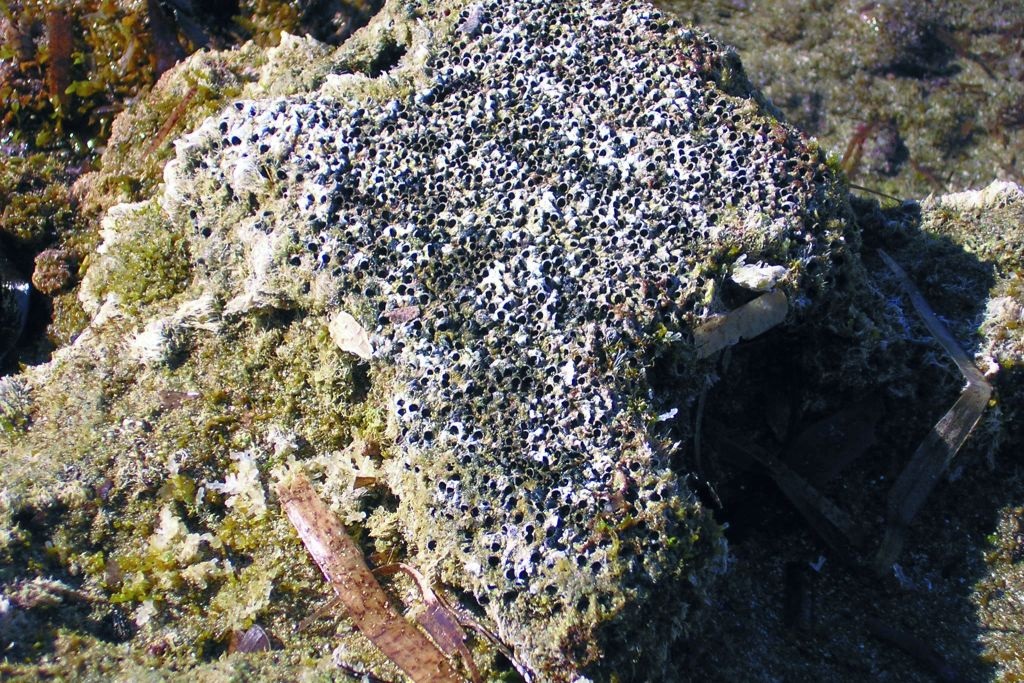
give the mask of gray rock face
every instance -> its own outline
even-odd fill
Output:
[[[626,676],[637,664],[663,665],[669,645],[688,630],[688,609],[698,604],[723,552],[715,527],[683,482],[687,461],[676,440],[687,435],[687,409],[705,380],[692,345],[692,329],[724,306],[718,293],[730,264],[741,256],[784,274],[779,285],[799,312],[828,288],[832,261],[843,251],[844,209],[820,156],[804,139],[763,112],[750,93],[726,94],[722,86],[743,87],[738,63],[709,38],[680,27],[642,3],[481,2],[464,12],[452,37],[414,46],[429,52],[421,71],[426,84],[413,93],[348,105],[323,94],[285,100],[240,102],[179,143],[177,159],[168,166],[164,208],[186,227],[200,277],[230,315],[270,306],[346,312],[368,332],[373,369],[393,368],[390,407],[397,452],[387,476],[418,563],[438,568],[445,580],[473,594],[520,656],[544,676],[567,680],[599,661]]]

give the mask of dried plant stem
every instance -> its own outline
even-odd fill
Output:
[[[929,331],[955,363],[967,382],[966,386],[957,401],[932,429],[919,446],[889,493],[887,528],[875,562],[876,570],[886,573],[901,551],[905,540],[907,529],[935,485],[980,419],[991,397],[992,387],[973,364],[952,335],[935,315],[922,295],[901,267],[885,251],[879,250],[879,255],[894,275]]]
[[[287,515],[311,555],[338,596],[356,627],[416,683],[463,682],[443,654],[425,634],[395,611],[377,580],[367,566],[362,553],[346,532],[338,519],[316,493],[307,477],[299,473],[290,473],[276,488]]]
[[[765,468],[779,488],[814,530],[844,561],[853,562],[855,549],[862,543],[862,534],[853,520],[827,497],[781,461],[754,444],[728,436],[728,431],[724,425],[715,425],[716,439],[721,445],[744,453]]]
[[[397,563],[379,567],[373,571],[380,576],[403,572],[413,579],[418,589],[426,609],[416,619],[446,655],[459,655],[469,672],[473,683],[480,683],[482,679],[471,653],[465,643],[466,635],[453,611],[434,591],[428,580],[415,568],[404,563]]]
[[[72,81],[71,77],[73,42],[73,31],[67,11],[55,8],[48,11],[46,15],[46,29],[49,58],[47,64],[47,83],[50,97],[58,102],[62,110],[66,107],[68,100],[67,89]],[[60,111],[61,116],[68,117],[68,111]]]

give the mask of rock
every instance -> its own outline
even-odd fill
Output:
[[[972,298],[976,311],[969,322],[973,327],[966,347],[975,349],[975,364],[992,376],[1000,395],[999,402],[1000,421],[1009,439],[1015,444],[1022,438],[1020,406],[1024,405],[1024,318],[1021,313],[1024,302],[1024,189],[1012,182],[994,181],[985,188],[929,198],[921,202],[921,228],[926,234],[950,241],[978,260],[986,268],[988,291]],[[943,267],[943,261],[929,260],[928,268],[933,271]]]
[[[671,678],[676,654],[693,638],[727,552],[719,526],[686,483],[689,410],[715,371],[711,352],[698,347],[701,327],[734,309],[721,290],[738,262],[785,264],[754,283],[769,289],[770,323],[755,315],[716,349],[780,324],[796,329],[850,292],[836,286],[841,274],[858,272],[857,240],[841,185],[814,144],[771,116],[748,85],[735,54],[640,2],[393,3],[336,52],[307,40],[281,43],[298,76],[283,97],[264,76],[239,100],[179,140],[156,199],[111,209],[80,289],[92,321],[76,342],[25,375],[33,429],[10,437],[2,456],[9,496],[0,499],[7,553],[23,566],[34,551],[16,532],[27,508],[55,511],[38,524],[58,535],[51,547],[110,600],[134,609],[138,643],[189,643],[155,648],[170,666],[193,661],[205,644],[259,620],[271,635],[286,633],[322,586],[269,493],[268,473],[289,458],[322,477],[323,493],[350,519],[361,519],[378,550],[401,552],[425,574],[453,588],[541,680]],[[397,501],[393,509],[351,492],[352,462],[341,450],[356,437],[381,444],[381,480]],[[281,668],[323,651],[316,634],[288,641]],[[346,637],[344,655],[385,673],[388,663]],[[86,549],[64,536],[86,530],[95,541]],[[362,65],[363,72],[337,73],[338,64]]]
[[[336,313],[328,325],[332,338],[341,350],[351,353],[364,360],[370,360],[372,356],[372,348],[366,330],[348,313],[343,311]]]
[[[54,294],[67,288],[72,283],[73,277],[72,271],[74,264],[72,255],[68,251],[61,249],[47,249],[36,255],[35,266],[32,276],[32,282],[36,289],[45,294]]]
[[[667,666],[667,632],[683,635],[718,565],[719,545],[713,523],[673,469],[671,438],[647,429],[651,417],[691,400],[706,371],[693,364],[692,329],[722,308],[712,291],[721,274],[708,267],[716,256],[734,249],[752,259],[791,263],[795,273],[786,291],[806,309],[812,281],[824,292],[832,253],[844,251],[845,209],[821,156],[797,135],[780,138],[753,98],[728,96],[716,83],[733,66],[729,55],[706,37],[687,31],[644,5],[565,3],[555,6],[482,3],[442,41],[422,30],[413,35],[407,58],[370,87],[367,78],[327,82],[323,91],[298,100],[242,101],[179,141],[177,158],[167,166],[162,207],[188,238],[199,281],[237,316],[269,308],[334,311],[341,305],[376,323],[373,358],[396,373],[382,388],[395,437],[386,481],[399,500],[398,518],[417,561],[477,598],[502,638],[543,677],[568,681],[599,663],[609,670]],[[656,393],[645,373],[658,356],[675,357],[681,381],[667,394]],[[406,323],[380,316],[382,311],[416,305],[424,312]],[[621,640],[647,643],[639,654],[610,645]]]
[[[760,264],[744,264],[737,262],[732,271],[730,279],[737,284],[751,291],[758,292],[766,292],[773,288],[779,280],[785,276],[786,271],[785,267]]]

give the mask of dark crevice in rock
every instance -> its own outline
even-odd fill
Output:
[[[401,43],[395,42],[386,45],[377,55],[368,66],[366,70],[367,75],[374,78],[394,68],[400,61],[407,51],[407,46]]]

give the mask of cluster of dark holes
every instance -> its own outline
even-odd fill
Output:
[[[250,154],[268,184],[278,180],[295,213],[284,217],[257,206],[251,220],[270,231],[279,219],[302,230],[290,260],[297,278],[330,278],[340,294],[360,293],[379,317],[362,321],[375,332],[379,355],[392,359],[404,373],[407,391],[393,406],[410,472],[433,483],[432,514],[450,541],[481,558],[486,569],[520,585],[533,579],[513,558],[518,547],[530,547],[529,564],[541,575],[562,555],[598,574],[611,539],[593,532],[595,510],[641,520],[622,533],[644,551],[659,551],[667,523],[660,508],[671,492],[654,475],[668,463],[637,445],[645,441],[643,422],[626,409],[631,397],[649,398],[645,369],[652,361],[643,340],[657,325],[680,331],[694,304],[694,265],[708,256],[720,231],[737,230],[722,217],[752,212],[789,218],[789,238],[809,255],[816,244],[808,218],[826,197],[820,159],[778,123],[754,121],[679,58],[690,37],[664,38],[672,23],[658,16],[626,27],[625,9],[609,4],[601,24],[574,3],[546,3],[525,14],[492,2],[462,14],[457,42],[434,55],[428,70],[434,84],[412,100],[352,110],[336,103],[313,101],[291,107],[238,104],[222,121],[212,148],[225,160],[221,171],[199,158],[194,167],[231,185],[230,160]],[[193,211],[197,234],[211,240],[221,231]],[[417,314],[396,322],[388,312],[415,306]],[[636,455],[626,466],[619,462],[624,453]]]

